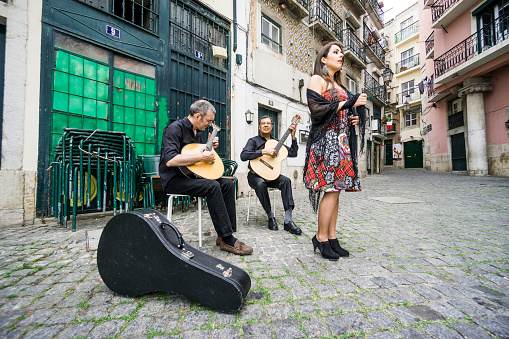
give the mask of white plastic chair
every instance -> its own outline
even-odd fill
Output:
[[[197,197],[198,199],[198,216],[199,238],[199,246],[201,249],[202,245],[202,217],[201,213],[202,207],[202,197]],[[177,194],[167,194],[168,196],[168,205],[167,218],[171,223],[173,204],[173,198],[176,197],[189,197],[189,195]]]
[[[257,206],[258,198],[254,189],[250,188],[248,202],[247,221],[248,222],[249,222],[250,210],[251,200],[251,196],[254,196],[255,204],[255,208],[254,206],[255,212],[255,217],[257,217]],[[276,201],[275,196],[275,192],[279,189],[275,188],[269,188],[268,186],[269,196],[269,200],[270,198],[270,193],[272,190],[272,198],[271,205],[273,209],[274,211],[275,209],[275,205]]]

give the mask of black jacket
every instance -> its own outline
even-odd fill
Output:
[[[247,142],[240,155],[241,160],[244,161],[255,159],[262,156],[262,151],[265,145],[268,140],[261,136],[260,132],[258,135],[251,138]],[[298,146],[297,141],[292,139],[292,143],[291,147],[284,145],[288,150],[288,157],[296,157],[298,153]],[[278,141],[280,140],[273,138]]]

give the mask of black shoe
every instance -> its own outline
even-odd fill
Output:
[[[284,224],[284,230],[289,232],[292,234],[300,235],[302,234],[302,230],[297,226],[296,225],[293,221],[289,221],[289,222]]]
[[[268,223],[268,229],[271,230],[278,230],[278,227],[276,221],[274,217],[270,217],[272,218],[269,218]]]
[[[341,247],[337,239],[329,239],[329,242],[333,251],[339,254],[340,257],[348,257],[349,255],[349,251],[346,250]]]
[[[316,234],[312,239],[313,246],[314,248],[314,252],[316,252],[316,248],[318,248],[323,258],[331,260],[338,260],[339,258],[339,254],[333,251],[329,242],[330,241],[320,242],[316,239]]]

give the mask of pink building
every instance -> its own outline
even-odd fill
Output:
[[[421,14],[420,21],[421,51],[425,51],[426,57],[421,59],[423,83],[427,93],[422,112],[425,165],[428,169],[442,171],[466,171],[471,175],[498,175],[509,176],[509,44],[509,0],[419,0],[419,6]]]

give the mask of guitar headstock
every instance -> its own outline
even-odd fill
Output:
[[[214,124],[213,124],[210,126],[214,129],[212,130],[219,131],[222,129],[220,127]]]
[[[300,121],[301,120],[301,116],[297,114],[297,115],[294,116],[291,121],[293,122],[291,123],[297,125]]]

